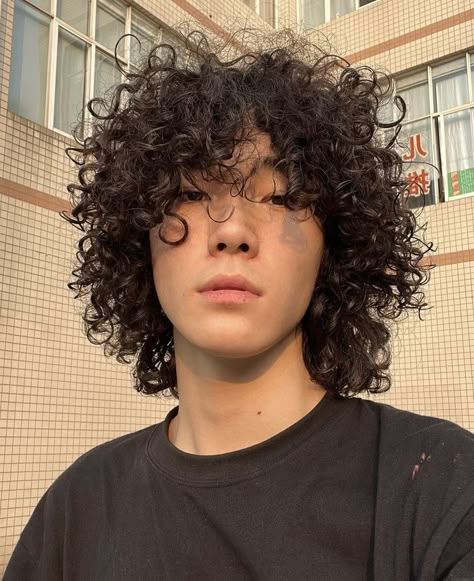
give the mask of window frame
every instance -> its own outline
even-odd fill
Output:
[[[440,170],[440,176],[434,180],[435,190],[435,204],[452,201],[474,196],[474,192],[466,193],[459,196],[449,196],[449,190],[447,166],[447,158],[446,137],[445,118],[451,114],[467,110],[471,110],[470,118],[471,134],[474,138],[474,94],[473,81],[474,73],[471,69],[474,60],[472,52],[465,51],[448,56],[438,61],[413,69],[410,73],[394,76],[395,91],[398,95],[398,84],[400,80],[407,78],[427,69],[429,100],[429,114],[411,119],[406,123],[413,123],[430,118],[432,137],[431,143],[433,164]],[[457,60],[464,56],[464,67],[467,74],[468,92],[468,103],[439,111],[435,110],[433,71],[437,66]],[[440,192],[439,184],[441,179],[444,191]]]
[[[298,0],[296,5],[297,17],[297,27],[299,32],[310,29],[318,27],[310,26],[306,27],[303,19],[303,5],[302,5],[305,0]],[[336,20],[338,17],[331,18],[331,0],[324,0],[324,22],[318,26],[323,26],[329,22]],[[360,0],[355,0],[355,9],[345,14],[351,14],[358,10],[365,9],[375,3],[379,0],[374,0],[368,4],[361,6],[360,4]],[[256,0],[257,2],[260,0]]]
[[[278,29],[279,15],[279,4],[278,0],[271,0],[273,3],[273,20],[274,20],[273,24],[267,23],[275,29]],[[265,0],[255,0],[255,7],[254,11],[259,17],[263,19],[261,12],[261,2]],[[251,7],[244,3],[247,8],[253,10]]]
[[[85,106],[94,96],[96,56],[97,49],[114,60],[115,56],[113,50],[103,45],[96,40],[96,17],[98,0],[87,0],[90,4],[90,16],[87,34],[81,32],[59,18],[57,14],[58,0],[49,0],[49,12],[36,4],[31,0],[18,0],[49,18],[48,59],[46,70],[46,84],[45,107],[43,114],[44,123],[38,123],[34,121],[30,121],[69,139],[73,138],[72,134],[54,126],[56,91],[56,83],[58,56],[58,43],[60,28],[86,44],[85,96],[83,106],[83,118],[86,129],[88,127],[92,116]],[[156,40],[158,44],[161,40],[162,33],[165,25],[147,14],[122,0],[118,0],[125,9],[125,26],[123,34],[131,34],[132,20],[134,13],[141,16],[151,23],[157,30],[158,34]],[[125,70],[130,70],[133,66],[130,59],[131,53],[130,36],[125,36],[124,41],[124,57],[118,55],[119,61]],[[22,117],[21,114],[8,110],[11,113]],[[122,82],[125,76],[120,74]],[[13,72],[10,67],[10,76]]]

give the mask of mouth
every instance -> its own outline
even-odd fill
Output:
[[[251,296],[257,297],[261,295],[261,291],[249,280],[240,274],[228,275],[221,274],[212,278],[199,289],[200,292],[212,297],[226,296],[245,297],[249,298]]]
[[[201,291],[201,294],[206,298],[208,302],[215,303],[246,303],[258,299],[260,296],[246,290],[238,289],[215,289],[213,290],[209,290]]]

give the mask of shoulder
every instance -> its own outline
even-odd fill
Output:
[[[401,410],[389,405],[365,400],[362,405],[372,412],[377,414],[379,423],[378,478],[389,504],[393,504],[396,498],[412,499],[414,503],[423,514],[423,519],[427,524],[431,519],[434,523],[451,513],[449,519],[451,523],[457,522],[474,504],[474,434],[455,423],[448,420]]]
[[[81,454],[57,477],[48,490],[50,494],[62,496],[64,494],[68,496],[79,492],[82,496],[89,490],[92,495],[95,489],[104,481],[110,482],[123,483],[134,474],[138,475],[145,465],[145,450],[149,439],[159,424],[155,424],[144,428],[106,441]]]
[[[391,405],[370,400],[360,400],[367,413],[377,416],[379,427],[379,436],[386,453],[396,454],[408,448],[420,446],[426,448],[425,453],[435,449],[444,450],[445,455],[451,454],[453,460],[459,460],[462,454],[470,454],[470,459],[474,464],[474,433],[449,420],[437,417],[415,413],[397,408]]]
[[[37,563],[43,554],[62,554],[64,539],[78,534],[79,523],[97,522],[101,517],[106,523],[107,507],[110,499],[130,491],[136,482],[144,481],[142,473],[146,466],[145,449],[149,438],[159,423],[143,429],[111,439],[96,446],[81,455],[54,480],[39,500],[21,534],[15,559],[22,561],[22,546],[26,547],[33,563]],[[75,528],[71,529],[72,521]]]
[[[465,494],[465,502],[469,503],[469,495],[473,495],[470,503],[474,502],[474,434],[468,430],[451,421],[436,417],[423,415],[399,409],[390,405],[362,399],[360,404],[368,415],[376,415],[378,424],[378,464],[379,478],[392,492],[397,488],[408,490],[420,495],[428,494],[445,506],[460,494]]]
[[[453,422],[445,419],[413,413],[389,405],[366,400],[361,405],[370,414],[376,414],[379,423],[378,462],[377,478],[378,482],[378,517],[380,538],[397,552],[408,554],[412,550],[414,579],[445,579],[448,573],[472,570],[474,555],[474,434]]]

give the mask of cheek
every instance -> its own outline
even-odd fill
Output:
[[[173,256],[177,249],[162,242],[158,235],[158,227],[154,227],[150,232],[150,247],[153,277],[155,289],[163,309],[168,302],[169,288],[173,288],[177,282],[173,280],[174,269],[172,268]]]
[[[299,284],[301,289],[305,289],[309,287],[313,287],[317,277],[322,257],[324,246],[324,238],[320,225],[314,217],[303,221],[297,221],[290,216],[286,221],[284,229],[283,246],[282,251],[287,257],[293,280]],[[297,218],[301,220],[301,215]]]
[[[192,279],[193,273],[193,266],[197,263],[196,258],[192,256],[193,245],[191,242],[189,234],[185,242],[178,246],[174,246],[166,244],[159,239],[157,229],[150,236],[150,245],[154,285],[158,298],[163,309],[170,314],[178,309],[182,308],[183,303],[182,298],[186,291],[189,290],[189,284]],[[181,232],[177,238],[181,238]]]

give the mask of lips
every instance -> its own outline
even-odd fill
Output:
[[[261,295],[261,291],[252,283],[247,279],[241,275],[224,275],[220,274],[212,278],[199,289],[199,292],[203,292],[217,290],[237,290],[249,292],[258,296]]]

